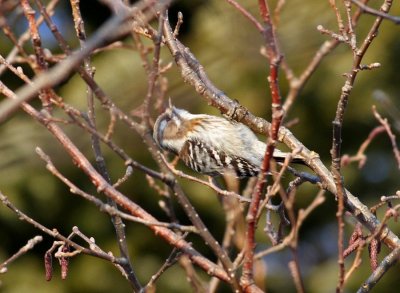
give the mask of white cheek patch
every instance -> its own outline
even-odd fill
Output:
[[[177,128],[178,128],[178,130],[181,125],[181,120],[175,117],[173,117],[173,121]]]
[[[164,142],[163,148],[164,148],[177,154],[180,152],[183,146],[186,141],[185,139],[176,139],[170,140],[166,139]]]

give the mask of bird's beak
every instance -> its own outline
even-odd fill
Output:
[[[175,107],[172,104],[171,98],[169,98],[169,105],[165,112],[166,115],[167,113],[167,117],[170,119],[172,119],[173,114],[175,111],[174,112]]]

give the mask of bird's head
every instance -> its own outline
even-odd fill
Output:
[[[179,154],[180,151],[188,137],[189,132],[192,130],[192,122],[194,115],[190,113],[185,110],[174,107],[170,105],[170,107],[166,109],[166,111],[159,116],[154,124],[153,137],[156,143],[162,148],[173,152]]]

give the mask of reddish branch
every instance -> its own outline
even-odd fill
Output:
[[[289,246],[294,252],[294,260],[289,264],[297,290],[304,291],[296,251],[298,231],[299,227],[309,212],[323,201],[319,196],[306,211],[299,210],[297,220],[293,210],[294,198],[283,194],[282,199],[290,214],[292,229],[289,236],[281,243],[265,252],[254,255],[257,221],[260,210],[261,197],[265,188],[265,175],[271,168],[270,163],[276,142],[281,140],[292,149],[301,149],[301,154],[306,160],[311,169],[319,176],[322,186],[336,195],[338,199],[339,249],[340,274],[338,291],[342,290],[344,281],[343,255],[348,251],[343,251],[343,212],[345,206],[365,226],[377,237],[376,246],[381,240],[395,250],[379,265],[364,287],[370,289],[397,259],[400,240],[382,223],[355,197],[345,190],[340,171],[341,130],[343,123],[344,113],[355,78],[359,71],[373,68],[361,64],[362,58],[375,36],[383,14],[379,16],[359,50],[355,46],[355,38],[352,28],[356,14],[351,20],[349,2],[346,2],[347,28],[339,17],[340,34],[335,34],[326,30],[334,39],[324,44],[299,79],[295,78],[287,64],[283,63],[291,88],[285,105],[287,109],[324,56],[328,53],[342,40],[354,50],[354,61],[352,70],[347,75],[346,83],[339,101],[333,129],[332,154],[332,172],[328,171],[316,154],[306,148],[285,128],[281,126],[283,113],[278,83],[278,72],[282,59],[277,44],[268,6],[265,1],[259,0],[259,9],[264,26],[234,0],[227,0],[261,32],[265,40],[269,65],[269,83],[272,102],[272,119],[271,124],[260,118],[254,116],[243,107],[225,95],[211,83],[200,64],[192,53],[176,39],[178,28],[172,31],[167,19],[162,12],[159,16],[159,26],[157,31],[148,26],[150,31],[147,35],[152,38],[155,50],[151,64],[147,63],[148,87],[145,102],[142,124],[132,121],[124,112],[117,108],[96,83],[87,66],[77,68],[81,61],[87,58],[108,36],[128,23],[126,19],[136,13],[128,9],[124,10],[122,4],[115,4],[111,1],[104,1],[115,10],[120,17],[115,17],[86,42],[80,16],[74,11],[78,34],[84,42],[82,50],[72,54],[56,28],[49,24],[46,10],[42,8],[42,14],[65,52],[66,59],[47,72],[41,50],[40,39],[36,37],[37,24],[30,11],[29,2],[22,0],[24,11],[30,21],[31,33],[36,55],[36,64],[41,64],[42,73],[32,82],[24,80],[31,85],[22,88],[15,96],[0,82],[0,90],[13,101],[0,104],[0,121],[20,106],[30,115],[48,129],[59,141],[74,161],[87,175],[96,187],[129,213],[149,224],[152,230],[176,248],[174,252],[181,251],[204,270],[230,284],[234,290],[244,290],[250,292],[255,292],[260,290],[254,283],[254,259],[263,255]],[[184,79],[194,86],[196,90],[206,98],[208,102],[233,118],[250,126],[256,131],[269,134],[266,153],[263,161],[261,173],[254,190],[247,217],[248,222],[243,271],[240,288],[235,271],[240,263],[241,255],[233,264],[224,249],[208,231],[168,168],[160,158],[150,134],[149,104],[153,97],[158,77],[161,72],[159,56],[162,42],[166,43],[181,71]],[[163,225],[156,225],[157,221],[149,214],[116,190],[105,173],[98,173],[57,124],[48,111],[38,112],[24,102],[63,80],[71,70],[77,70],[102,103],[103,107],[111,112],[114,122],[118,118],[122,120],[137,132],[148,145],[150,151],[164,173],[160,174],[131,161],[132,165],[169,185],[181,205],[205,241],[211,248],[222,264],[223,269],[202,256],[177,234]],[[94,117],[90,118],[88,124],[83,123],[75,111],[69,112],[67,105],[59,102],[60,107],[73,119],[75,124],[89,131],[97,141],[94,146],[101,140],[127,161],[131,160],[109,140],[109,135],[104,137],[96,131]],[[361,241],[350,244],[352,252],[365,244]],[[185,268],[187,272],[191,272],[191,267],[186,263]],[[392,1],[386,1],[383,7],[389,7]],[[21,46],[17,46],[21,55],[25,53]],[[181,17],[177,28],[182,22]],[[194,284],[195,276],[191,278]],[[398,151],[395,145],[393,149]]]
[[[266,152],[262,163],[261,170],[256,186],[253,191],[252,196],[252,200],[250,204],[247,216],[246,247],[245,247],[243,271],[241,281],[241,283],[246,292],[256,292],[260,290],[254,283],[254,250],[256,245],[255,238],[255,234],[257,226],[257,215],[266,180],[265,178],[270,169],[270,161],[273,156],[274,149],[278,139],[278,133],[283,117],[283,113],[281,103],[281,97],[279,89],[278,79],[279,65],[282,58],[278,48],[273,24],[271,20],[269,8],[267,4],[264,0],[259,0],[259,10],[264,23],[262,34],[265,40],[267,51],[267,55],[269,62],[269,75],[268,79],[271,96],[272,118],[271,126],[268,139]]]
[[[230,117],[247,125],[255,131],[261,133],[268,133],[270,127],[270,123],[263,119],[255,116],[238,102],[231,99],[220,90],[214,86],[195,57],[190,51],[190,49],[186,47],[175,38],[167,22],[164,27],[165,41],[179,68],[184,81],[192,85],[197,92],[205,98],[208,103]],[[301,149],[300,155],[304,157],[308,165],[320,178],[322,186],[334,194],[338,193],[332,175],[320,159],[317,153],[311,151],[306,147],[286,128],[281,126],[279,130],[279,134],[278,138],[292,150]],[[345,207],[361,223],[369,230],[373,232],[380,227],[380,222],[359,199],[346,190]],[[385,226],[380,234],[380,238],[388,246],[393,249],[400,246],[400,239],[391,231]]]
[[[32,107],[26,104],[22,104],[22,109],[48,129],[59,142],[64,149],[70,156],[77,166],[87,175],[99,192],[102,192],[116,202],[123,208],[131,214],[147,221],[156,221],[156,219],[109,184],[95,169],[86,158],[66,135],[58,125],[52,121],[48,113],[45,112],[39,113]],[[167,228],[159,226],[152,226],[151,229],[158,235],[163,238],[172,245],[178,248],[188,255],[192,261],[200,266],[206,271],[223,280],[227,281],[230,279],[224,270],[217,266],[201,255],[195,250],[189,244],[176,234]],[[0,91],[8,97],[14,99],[17,97],[3,85],[0,82]]]
[[[173,190],[174,194],[176,194],[180,203],[186,211],[189,217],[196,226],[205,240],[216,253],[216,254],[220,259],[229,275],[228,279],[235,284],[234,278],[232,278],[232,274],[233,268],[226,254],[209,232],[205,225],[202,222],[199,217],[179,186],[177,185],[176,181],[169,175],[170,180],[166,180]],[[150,149],[156,158],[158,155],[154,143],[148,131],[139,126],[135,123],[131,121],[127,115],[115,107],[113,104],[85,70],[79,68],[78,70],[84,79],[101,101],[104,107],[108,109],[114,109],[119,117],[120,118],[125,121],[142,135],[144,140],[152,147]],[[86,166],[87,164],[81,164],[79,158],[73,157],[78,155],[74,151],[74,147],[70,148],[70,144],[71,142],[55,124],[51,122],[51,117],[45,115],[45,119],[43,115],[38,116],[33,113],[29,113],[33,116],[47,126],[50,131],[56,136],[74,159],[74,161],[79,161],[79,166]],[[106,183],[92,174],[96,178],[92,178],[93,184],[102,186]],[[121,194],[115,195],[118,199],[116,202],[127,209],[127,202],[121,203]],[[181,241],[176,240],[172,240],[171,244],[175,245],[179,248]],[[223,274],[218,277],[226,281],[227,279],[226,275]],[[156,234],[165,235],[166,230],[161,233],[156,228]],[[92,167],[86,170],[89,174],[93,171]],[[132,209],[137,212],[139,207],[137,206]],[[15,99],[15,95],[8,95],[14,99]],[[115,200],[111,195],[106,193],[109,197]],[[26,105],[23,104],[23,108],[26,110]],[[218,270],[210,269],[218,273],[219,275]],[[141,213],[138,217],[144,217]],[[83,155],[81,154],[81,159],[84,159]],[[103,186],[98,188],[102,190]],[[190,258],[193,260],[196,256]]]

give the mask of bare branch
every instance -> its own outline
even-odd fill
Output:
[[[18,258],[25,254],[30,250],[31,250],[39,243],[44,239],[41,235],[38,235],[29,240],[28,240],[27,244],[26,244],[22,247],[14,254],[9,258],[1,263],[0,264],[0,274],[6,272],[9,265]],[[1,200],[3,201],[4,199],[2,194],[0,193]]]
[[[395,23],[396,24],[400,24],[400,17],[398,17],[392,16],[384,12],[380,11],[374,9],[369,7],[365,4],[360,1],[356,0],[351,0],[351,2],[355,4],[359,7],[360,7],[363,12],[376,16],[389,20]]]

